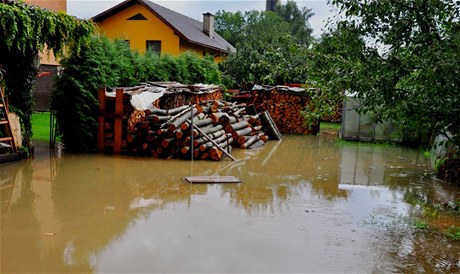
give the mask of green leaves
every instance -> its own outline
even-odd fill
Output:
[[[92,22],[79,20],[64,13],[57,13],[44,9],[28,5],[22,2],[0,3],[0,64],[4,71],[4,79],[7,93],[9,97],[11,106],[19,110],[27,132],[31,137],[31,127],[30,122],[33,100],[31,93],[32,85],[37,73],[37,68],[34,66],[33,61],[36,54],[44,49],[45,45],[58,56],[62,55],[66,49],[78,51],[82,44],[85,44],[95,28]]]
[[[331,2],[348,15],[329,35],[335,35],[336,39],[333,43],[340,58],[349,62],[336,63],[332,66],[345,73],[339,73],[333,83],[340,83],[343,89],[358,92],[358,97],[363,101],[362,112],[377,111],[380,119],[391,119],[406,132],[408,138],[418,141],[421,136],[429,137],[450,132],[451,144],[460,145],[460,84],[458,80],[460,59],[460,25],[458,21],[460,10],[459,1],[446,1],[407,0],[395,1],[387,0],[369,1],[334,0]],[[360,45],[355,43],[354,52],[350,46],[353,42],[338,33],[355,33],[355,41],[361,41]],[[326,42],[321,44],[327,49]],[[380,43],[373,43],[376,39]]]
[[[25,55],[29,51],[41,51],[45,44],[58,56],[62,55],[65,46],[68,45],[76,46],[77,51],[80,44],[86,42],[88,38],[95,29],[93,23],[89,21],[82,21],[63,12],[56,13],[52,11],[28,5],[22,2],[16,2],[5,4],[0,2],[0,41],[9,49],[17,50],[21,52]]]
[[[184,83],[207,83],[220,84],[221,78],[217,65],[211,56],[202,58],[194,53],[187,52],[177,57],[166,55],[159,56],[151,51],[143,55],[131,50],[123,40],[112,41],[102,36],[93,36],[87,45],[83,45],[79,53],[74,52],[69,56],[63,59],[61,63],[65,69],[62,74],[57,80],[55,93],[53,97],[53,107],[56,111],[58,127],[67,150],[72,151],[90,151],[95,148],[96,138],[98,105],[97,96],[98,87],[134,86],[140,82],[155,81],[178,81]]]
[[[281,6],[273,12],[267,12],[251,11],[244,14],[240,13],[218,12],[216,19],[217,25],[216,29],[222,35],[229,35],[234,39],[237,49],[237,53],[231,53],[220,66],[227,79],[232,79],[230,84],[249,88],[253,84],[283,84],[287,82],[305,83],[308,77],[307,73],[308,67],[306,60],[308,56],[308,46],[311,41],[311,30],[308,24],[308,19],[313,15],[309,9],[299,9],[294,1],[289,1],[285,6]]]

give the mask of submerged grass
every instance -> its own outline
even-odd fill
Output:
[[[341,123],[339,122],[323,122],[323,120],[320,124],[321,131],[322,130],[333,130],[340,131],[341,125]]]
[[[414,227],[418,229],[424,229],[428,227],[428,224],[422,220],[418,219],[414,219],[412,222]]]
[[[453,240],[460,240],[460,227],[454,227],[456,226],[452,227],[448,230],[447,235],[447,236]]]

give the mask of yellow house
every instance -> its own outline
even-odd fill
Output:
[[[214,31],[214,16],[209,13],[203,14],[203,22],[198,21],[154,3],[146,0],[127,0],[91,18],[99,25],[101,31],[107,35],[110,39],[124,39],[129,44],[131,48],[143,53],[148,49],[156,52],[160,54],[165,54],[178,55],[185,51],[192,51],[201,56],[210,55],[214,56],[215,60],[218,62],[230,52],[235,51],[234,47]]]

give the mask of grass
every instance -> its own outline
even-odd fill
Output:
[[[423,221],[418,219],[414,219],[413,222],[413,226],[418,229],[424,229],[428,227],[428,224],[427,223]]]
[[[340,122],[336,123],[330,122],[325,122],[321,121],[320,126],[321,130],[333,130],[340,131],[341,125],[341,123]]]
[[[32,139],[35,140],[45,141],[49,141],[50,133],[50,113],[48,112],[34,112],[32,115],[31,124],[32,122],[32,131],[33,135]]]
[[[456,227],[454,226],[450,228],[447,234],[452,240],[460,240],[460,227]]]

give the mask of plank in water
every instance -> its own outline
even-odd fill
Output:
[[[241,183],[241,180],[233,176],[193,176],[191,177],[184,177],[184,179],[190,183]]]

